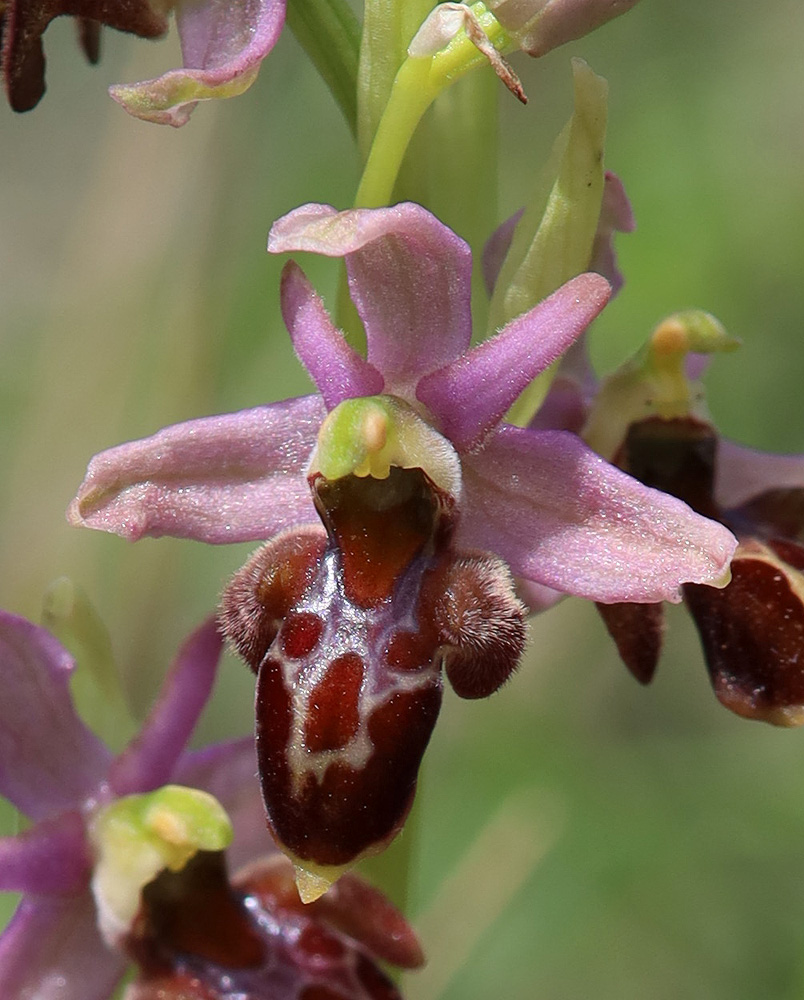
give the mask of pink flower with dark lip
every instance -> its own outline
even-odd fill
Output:
[[[644,402],[635,406],[622,394],[622,413],[618,413],[616,380],[635,363],[631,361],[607,380],[597,381],[582,340],[561,368],[534,424],[540,427],[567,428],[585,436],[620,467],[649,484],[681,498],[701,514],[721,522],[733,531],[739,543],[731,562],[732,581],[722,589],[690,582],[681,589],[699,633],[711,684],[720,702],[737,715],[785,726],[804,725],[804,476],[804,456],[776,454],[748,448],[721,436],[706,412],[701,382],[709,357],[690,344],[678,348],[678,370],[663,383],[672,389],[684,385],[684,395],[672,401],[673,413],[657,412],[663,384],[647,385]],[[663,645],[665,618],[661,603],[598,603],[598,608],[625,664],[642,684],[650,683],[655,673]],[[666,336],[684,345],[683,317],[703,314],[690,313],[668,318],[654,330],[653,340]],[[545,588],[533,588],[523,596],[534,610],[545,609],[564,595]],[[710,316],[705,321],[716,328],[716,321]]]
[[[131,540],[168,534],[217,544],[268,539],[288,527],[318,522],[305,473],[325,415],[343,400],[382,393],[402,399],[425,416],[459,455],[462,483],[456,545],[496,553],[522,578],[599,601],[680,599],[680,584],[718,580],[726,570],[735,544],[731,534],[667,495],[646,488],[598,457],[572,433],[518,428],[502,422],[509,405],[532,378],[567,349],[603,307],[609,295],[609,284],[597,274],[580,275],[485,343],[471,349],[470,283],[471,255],[467,245],[420,206],[405,203],[391,208],[342,211],[314,204],[296,210],[274,224],[269,241],[271,252],[301,250],[345,257],[351,294],[368,334],[368,358],[361,357],[343,339],[299,268],[288,263],[282,278],[282,308],[296,350],[317,385],[320,394],[176,425],[147,438],[107,450],[94,458],[67,515],[71,523],[116,533]]]
[[[417,942],[401,917],[379,894],[354,876],[309,912],[297,913],[301,905],[288,894],[293,872],[280,855],[255,864],[256,859],[272,852],[254,776],[256,766],[252,738],[187,752],[185,746],[212,689],[221,649],[221,638],[211,621],[200,627],[184,644],[154,705],[138,734],[116,758],[77,716],[67,685],[74,666],[70,655],[48,632],[17,616],[0,611],[0,673],[4,691],[0,706],[0,792],[34,823],[17,837],[0,838],[0,889],[25,894],[0,940],[0,995],[11,1000],[57,995],[63,1000],[106,1000],[125,971],[128,958],[103,940],[90,884],[95,860],[87,829],[97,811],[120,797],[153,790],[171,781],[206,790],[221,801],[233,821],[234,839],[226,854],[235,867],[251,862],[237,883],[273,915],[268,944],[286,965],[287,992],[266,994],[266,999],[296,1000],[305,985],[328,982],[321,969],[328,968],[332,983],[343,987],[359,964],[364,976],[348,995],[354,1000],[395,996],[378,988],[380,972],[366,968],[374,955],[411,967],[422,962]],[[307,927],[307,935],[321,934],[327,957],[315,972],[315,947],[296,956],[291,942]],[[133,997],[151,996],[149,977],[131,987]],[[169,987],[173,981],[167,975],[161,985]]]
[[[271,539],[236,576],[223,597],[221,625],[257,675],[257,738],[262,790],[271,831],[297,867],[301,894],[313,899],[357,859],[383,848],[400,829],[415,792],[417,771],[441,705],[442,667],[458,695],[484,698],[500,686],[519,662],[525,633],[522,607],[514,595],[511,574],[601,601],[679,599],[679,585],[690,580],[716,582],[726,569],[735,543],[730,533],[669,496],[645,488],[598,457],[571,433],[530,431],[503,423],[503,415],[531,379],[568,348],[609,299],[609,283],[597,274],[579,275],[482,345],[470,350],[470,252],[466,244],[421,207],[407,203],[393,208],[340,212],[322,205],[306,205],[275,223],[268,241],[270,251],[303,250],[345,257],[352,297],[367,333],[367,357],[350,348],[296,264],[285,266],[281,308],[295,347],[321,394],[180,425],[96,456],[69,512],[70,521],[136,538],[167,533],[212,542]]]
[[[198,101],[234,96],[243,92],[254,82],[261,63],[275,45],[284,24],[286,0],[238,0],[225,4],[212,0],[181,0],[174,4],[151,3],[147,0],[9,0],[0,14],[3,43],[2,65],[7,95],[13,110],[28,111],[36,105],[45,91],[42,34],[55,16],[68,15],[77,18],[82,46],[91,62],[97,62],[100,52],[100,30],[103,25],[153,39],[167,32],[167,13],[174,8],[182,48],[183,66],[152,80],[110,87],[110,95],[136,118],[177,127],[185,124]]]
[[[68,684],[75,663],[65,649],[45,630],[4,611],[0,615],[0,664],[4,695],[0,702],[0,792],[35,824],[19,836],[0,839],[0,889],[26,894],[0,940],[0,993],[5,997],[35,996],[49,984],[65,979],[64,1000],[99,1000],[109,996],[125,968],[125,959],[105,946],[97,926],[95,907],[89,887],[93,861],[87,833],[88,816],[97,808],[120,796],[152,790],[173,780],[218,792],[235,813],[244,806],[243,782],[254,771],[253,748],[247,740],[189,754],[183,751],[213,685],[222,642],[213,623],[206,623],[185,642],[142,729],[117,758],[84,724],[73,707]],[[254,834],[260,827],[243,812],[239,826],[247,856],[254,856]],[[228,797],[221,772],[231,778]]]

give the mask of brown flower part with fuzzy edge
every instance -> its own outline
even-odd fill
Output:
[[[505,681],[517,664],[526,638],[523,609],[515,597],[509,571],[491,555],[453,552],[454,501],[421,470],[392,467],[386,479],[348,475],[330,482],[319,473],[311,474],[311,488],[325,528],[291,529],[259,550],[235,577],[223,596],[221,619],[223,630],[257,674],[257,750],[262,790],[271,832],[296,865],[301,898],[313,899],[358,858],[382,850],[400,830],[413,799],[419,765],[439,713],[442,695],[441,666],[460,697],[487,697]]]
[[[698,584],[684,585],[684,597],[699,631],[713,688],[721,703],[737,714],[784,726],[804,724],[804,498],[804,488],[769,489],[736,508],[722,509],[715,498],[715,475],[719,441],[713,427],[692,417],[669,420],[653,418],[632,425],[614,462],[643,482],[682,498],[696,511],[719,520],[735,533],[740,543],[731,565],[732,581],[721,590]],[[660,641],[653,644],[651,655],[641,654],[633,645],[647,643],[661,625],[661,605],[628,605],[631,620],[625,625],[614,620],[621,606],[599,606],[605,621],[628,667],[643,683],[651,679],[659,653]]]
[[[282,855],[255,862],[229,880],[223,852],[200,851],[179,872],[166,869],[143,889],[141,907],[122,946],[138,967],[138,977],[125,993],[126,1000],[233,1000],[244,997],[277,1000],[401,1000],[398,990],[377,964],[377,958],[408,969],[420,966],[424,959],[416,938],[400,913],[378,891],[351,874],[322,899],[305,907],[300,901],[293,880],[292,866]]]
[[[100,29],[105,26],[153,40],[167,32],[167,19],[163,11],[144,0],[7,0],[0,7],[0,36],[2,40],[2,70],[8,101],[14,111],[23,112],[35,107],[45,92],[45,61],[42,36],[51,21],[61,15],[75,17],[77,24],[80,44],[90,62],[97,63],[100,52]]]

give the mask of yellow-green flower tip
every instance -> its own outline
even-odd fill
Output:
[[[179,871],[198,850],[221,851],[231,843],[233,832],[230,820],[218,801],[207,792],[169,784],[151,793],[123,797],[98,812],[90,825],[90,835],[98,858],[93,879],[93,889],[99,914],[100,927],[107,940],[113,943],[128,931],[139,907],[142,889],[164,869]]]
[[[319,474],[332,481],[351,474],[360,477],[387,478],[392,467],[423,469],[435,484],[457,499],[460,493],[461,478],[459,458],[451,444],[429,424],[408,404],[393,396],[374,396],[345,400],[333,409],[322,424],[307,475]]]
[[[649,350],[655,364],[663,359],[682,357],[691,352],[707,354],[734,350],[741,345],[738,339],[730,336],[717,318],[702,310],[690,310],[676,313],[663,320],[654,330],[649,343]]]
[[[688,353],[706,354],[734,350],[740,342],[728,334],[720,322],[710,314],[697,309],[673,314],[658,325],[643,348],[611,376],[603,381],[582,433],[589,446],[607,459],[612,459],[623,442],[631,424],[652,417],[668,420],[689,417],[707,420],[703,387],[697,380],[689,378],[685,366]]]
[[[349,870],[349,866],[321,866],[309,861],[301,863],[294,863],[294,870],[296,885],[301,901],[306,904],[313,902],[325,894],[328,890],[345,872]]]

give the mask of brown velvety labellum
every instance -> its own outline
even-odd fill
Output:
[[[480,554],[455,555],[449,548],[453,524],[452,503],[421,470],[392,468],[386,480],[348,476],[331,483],[318,474],[311,483],[327,534],[325,541],[311,529],[296,530],[264,547],[237,575],[224,596],[222,619],[227,632],[258,666],[256,709],[257,756],[268,825],[278,843],[301,866],[345,866],[386,846],[401,827],[412,802],[418,769],[440,708],[442,660],[455,689],[465,697],[482,697],[497,689],[518,663],[525,637],[524,608],[515,598],[510,572],[498,559]],[[272,636],[267,652],[262,647],[267,636]]]
[[[525,608],[516,596],[513,580],[507,566],[499,559],[485,554],[466,555],[453,559],[428,579],[423,598],[433,601],[433,615],[444,653],[445,670],[453,690],[462,698],[475,699],[490,696],[509,678],[520,662],[526,639]]]
[[[784,562],[797,571],[804,572],[804,546],[800,545],[794,542],[776,538],[770,539],[767,543],[769,548]]]
[[[0,38],[2,42],[2,68],[9,104],[16,112],[28,111],[36,105],[45,91],[45,63],[42,36],[51,21],[60,15],[70,15],[79,19],[79,31],[99,31],[101,24],[145,38],[156,38],[167,31],[167,20],[158,3],[152,6],[148,0],[57,0],[5,0],[0,6]],[[81,43],[91,61],[96,48],[81,37]],[[85,29],[83,22],[97,22],[97,28]]]
[[[432,634],[424,635],[420,632],[403,631],[395,633],[391,639],[385,652],[385,662],[391,670],[403,672],[416,672],[430,665],[434,644]]]
[[[263,707],[271,700],[263,694],[263,668],[258,676],[258,704],[257,747],[261,783],[271,826],[282,845],[300,859],[308,859],[320,865],[345,865],[391,838],[403,823],[412,799],[418,768],[438,714],[441,698],[440,682],[434,677],[426,688],[392,696],[371,714],[362,740],[340,751],[336,757],[328,761],[326,752],[307,762],[308,748],[296,748],[294,756],[288,752],[287,744],[270,737],[265,728],[273,724]],[[295,771],[293,765],[300,757],[304,763],[301,770]]]
[[[281,662],[273,656],[265,658],[259,672],[256,696],[257,729],[256,736],[258,759],[263,745],[286,747],[291,735],[291,727],[293,719],[291,694],[285,684]],[[264,756],[266,765],[273,759],[273,755],[266,752]]]
[[[737,714],[785,726],[800,725],[804,720],[804,603],[783,568],[758,556],[737,556],[732,563],[732,582],[722,590],[689,584],[684,587],[684,594],[699,631],[713,687],[720,701]]]
[[[341,557],[346,595],[357,605],[366,607],[390,596],[402,572],[435,536],[438,524],[450,503],[421,469],[402,469],[393,467],[385,480],[349,475],[331,482],[320,476],[314,477],[312,484],[315,500],[323,521]]]
[[[353,872],[346,873],[323,896],[310,903],[302,903],[296,887],[293,866],[285,855],[275,854],[246,867],[236,874],[232,885],[258,898],[265,909],[282,917],[299,917],[310,918],[336,930],[362,945],[368,952],[389,963],[404,968],[419,968],[424,962],[424,955],[415,934],[399,910],[379,891]]]
[[[777,537],[793,541],[804,542],[804,489],[794,488],[782,488],[765,491],[738,508],[727,512],[725,519],[729,525],[737,529],[746,528],[750,534],[770,539]]]
[[[255,968],[265,960],[265,947],[242,905],[241,895],[232,889],[228,881],[224,857],[222,852],[197,852],[180,872],[164,871],[143,889],[141,912],[137,919],[129,949],[138,964],[154,970],[171,967],[177,956],[183,955],[232,969]]]
[[[666,420],[659,418],[650,418],[631,425],[619,452],[614,456],[613,463],[646,485],[658,489],[682,499],[701,515],[718,518],[718,513],[713,499],[714,489],[714,475],[717,445],[716,434],[710,425],[690,418]]]
[[[400,914],[375,890],[353,878],[359,889],[352,899],[347,895],[340,905],[348,908],[361,899],[368,900],[369,910],[384,917],[383,929],[362,934],[364,917],[358,912],[340,922],[353,925],[355,934],[343,933],[337,926],[338,907],[321,903],[303,907],[295,890],[291,863],[275,856],[252,864],[230,882],[222,852],[199,852],[178,872],[164,871],[143,890],[141,909],[123,947],[139,967],[139,976],[126,993],[133,1000],[296,1000],[307,998],[350,1000],[401,1000],[395,986],[374,963],[371,943],[376,941],[386,958],[399,952],[407,959],[421,957],[415,937]],[[408,947],[398,947],[394,937],[403,938]]]
[[[224,591],[219,612],[219,623],[224,634],[255,672],[289,613],[313,581],[326,545],[326,535],[320,527],[312,526],[285,532],[257,550],[232,579]],[[316,625],[308,616],[303,620],[297,621],[288,628],[287,643],[295,649],[313,648],[318,637],[314,637]],[[301,652],[290,652],[291,656],[306,655]]]
[[[310,699],[305,728],[304,743],[309,751],[335,750],[344,748],[357,733],[359,722],[359,712],[358,699],[363,679],[363,665],[360,657],[355,653],[347,653],[333,661],[326,669],[323,679],[314,687]]]
[[[653,679],[661,650],[665,627],[663,604],[624,603],[606,604],[597,603],[596,606],[612,638],[625,665],[640,683],[647,684]]]
[[[282,629],[282,650],[285,655],[292,659],[304,658],[312,653],[318,644],[324,628],[324,624],[321,618],[317,615],[309,613],[291,613],[286,616]]]

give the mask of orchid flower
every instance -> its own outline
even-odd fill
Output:
[[[546,398],[530,424],[532,429],[565,429],[581,435],[597,452],[648,484],[685,499],[698,512],[722,522],[736,534],[740,543],[731,566],[732,581],[723,589],[688,583],[682,591],[700,634],[712,685],[722,703],[739,715],[787,726],[804,723],[804,676],[799,669],[804,609],[798,597],[802,590],[801,520],[797,511],[804,487],[804,462],[799,455],[785,456],[749,450],[719,437],[706,410],[701,378],[708,352],[732,349],[736,344],[713,317],[694,311],[674,316],[659,325],[644,350],[601,383],[593,373],[584,336],[563,357]],[[598,609],[626,665],[640,682],[647,683],[655,676],[666,624],[661,603],[598,603]],[[623,284],[614,253],[612,234],[636,227],[629,202],[618,177],[607,173],[600,216],[590,267],[606,276],[616,290]],[[489,290],[494,289],[517,216],[498,228],[484,251],[484,274]],[[565,596],[559,591],[528,582],[519,591],[531,610],[544,610]]]
[[[742,716],[787,727],[804,724],[804,459],[796,455],[776,455],[744,448],[719,436],[707,412],[701,379],[704,355],[737,346],[713,317],[692,310],[672,316],[658,325],[644,350],[601,384],[589,406],[582,434],[595,449],[644,482],[685,499],[694,509],[728,526],[740,541],[731,565],[732,581],[722,590],[691,583],[683,586],[684,598],[698,629],[714,693],[727,708]],[[654,676],[662,644],[664,620],[660,604],[600,605],[601,614],[627,666],[645,684]]]
[[[255,80],[261,63],[274,46],[284,25],[286,0],[237,0],[224,4],[211,0],[177,0],[176,4],[145,0],[13,0],[2,6],[3,70],[8,100],[14,110],[25,111],[35,107],[45,91],[42,34],[56,15],[71,15],[78,20],[81,41],[89,60],[96,63],[100,52],[100,27],[104,25],[153,39],[167,32],[166,12],[174,7],[182,49],[184,67],[164,73],[160,78],[129,85],[115,85],[110,90],[111,96],[136,118],[177,127],[186,123],[197,101],[234,96],[243,93]]]
[[[97,455],[67,515],[71,523],[111,531],[130,539],[167,534],[215,543],[272,538],[237,575],[224,596],[221,624],[257,675],[257,737],[261,779],[270,829],[297,866],[301,894],[313,899],[357,858],[383,847],[400,829],[414,793],[418,766],[439,711],[442,665],[459,695],[482,698],[497,689],[516,667],[524,640],[523,609],[515,595],[511,575],[603,602],[680,600],[683,582],[722,584],[735,543],[729,531],[607,464],[573,434],[511,427],[502,418],[520,391],[577,338],[609,298],[609,285],[599,274],[581,274],[477,348],[470,349],[470,250],[463,241],[417,204],[339,212],[326,205],[304,205],[273,225],[269,251],[305,250],[345,258],[351,295],[367,332],[366,358],[347,345],[297,264],[287,263],[282,278],[282,311],[297,353],[317,385],[318,394],[237,413],[191,421]]]
[[[213,622],[203,625],[185,642],[143,727],[117,758],[77,716],[68,687],[74,664],[69,654],[48,632],[16,616],[0,612],[0,665],[4,695],[0,709],[0,791],[34,823],[17,836],[0,838],[0,888],[25,893],[11,922],[0,937],[0,994],[9,1000],[54,997],[64,1000],[106,1000],[132,957],[140,967],[140,975],[125,995],[130,1000],[158,997],[230,998],[240,977],[247,976],[260,1000],[299,1000],[305,988],[336,987],[352,1000],[375,1000],[397,996],[372,961],[372,954],[409,966],[420,963],[418,945],[401,917],[379,894],[354,877],[305,916],[291,897],[292,868],[280,855],[258,860],[269,844],[254,779],[254,747],[250,738],[188,753],[184,747],[213,686],[222,643]],[[222,912],[241,935],[239,943],[218,934],[218,950],[210,951],[209,939],[217,930],[202,916]],[[228,844],[231,862],[250,865],[229,884],[221,851]],[[220,986],[224,973],[234,981],[232,988]],[[257,934],[258,918],[271,932]],[[226,805],[232,822],[210,793]],[[193,787],[164,786],[174,780]]]

